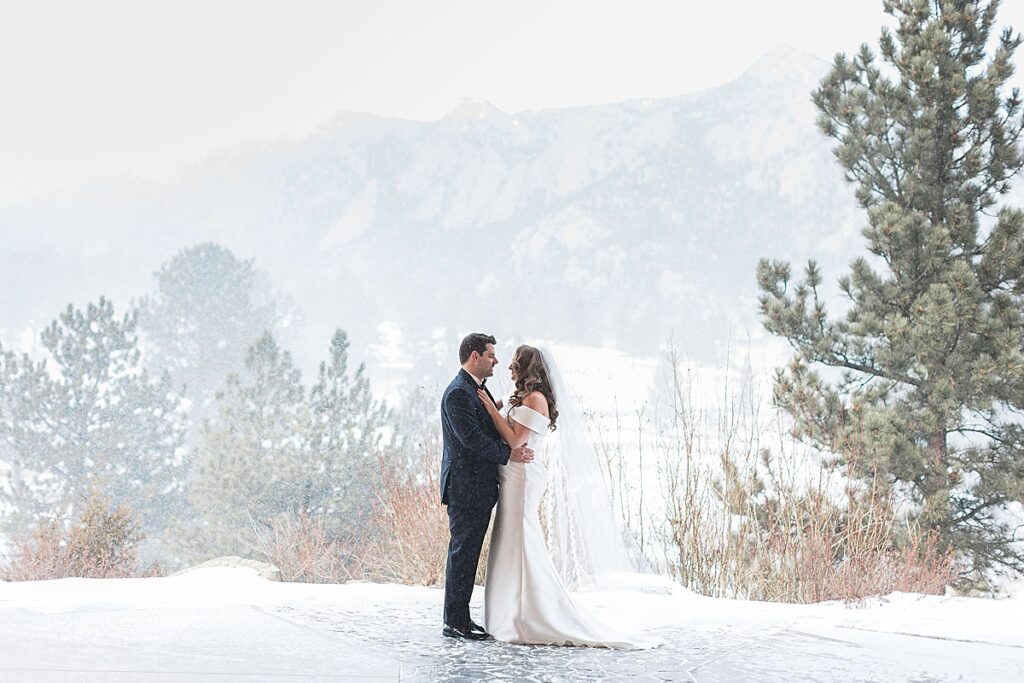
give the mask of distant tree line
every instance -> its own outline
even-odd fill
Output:
[[[246,554],[255,530],[283,516],[315,516],[337,539],[355,536],[368,521],[388,410],[373,398],[364,367],[349,368],[349,341],[341,329],[334,333],[314,384],[307,389],[289,354],[274,337],[281,324],[281,307],[250,260],[239,259],[223,246],[207,243],[183,249],[154,274],[155,290],[120,314],[106,297],[81,309],[71,305],[40,335],[48,357],[38,360],[0,346],[0,462],[9,468],[0,485],[0,529],[11,535],[27,534],[40,523],[72,519],[93,492],[139,513],[145,536],[161,544],[163,560],[189,561],[222,554]]]

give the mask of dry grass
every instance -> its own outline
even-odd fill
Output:
[[[30,535],[14,539],[14,549],[10,560],[0,574],[0,578],[11,581],[44,580],[69,577],[112,578],[161,575],[163,569],[157,564],[140,572],[138,565],[138,547],[144,538],[138,515],[124,506],[113,506],[111,500],[95,490],[84,500],[79,517],[67,526],[56,520],[42,521]]]

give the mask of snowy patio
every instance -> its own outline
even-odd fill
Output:
[[[666,640],[664,648],[638,652],[513,646],[495,642],[461,642],[440,636],[440,589],[374,584],[317,585],[278,583],[259,578],[251,568],[209,568],[167,578],[103,580],[82,579],[0,584],[0,681],[265,681],[269,680],[330,681],[342,680],[467,681],[502,679],[542,681],[610,680],[671,681],[829,680],[858,681],[1004,681],[1024,679],[1024,638],[1021,597],[1003,600],[897,595],[860,606],[770,604],[702,598],[680,589],[673,594],[603,593],[579,594],[592,609],[626,629],[649,629]],[[480,591],[473,602],[479,611]]]

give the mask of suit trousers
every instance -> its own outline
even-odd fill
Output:
[[[475,577],[483,542],[491,516],[491,508],[477,507],[455,507],[448,505],[450,540],[446,567],[445,588],[444,623],[454,626],[466,626],[470,621],[469,603],[472,595]]]

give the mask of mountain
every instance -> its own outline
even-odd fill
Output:
[[[44,325],[70,300],[80,304],[104,294],[123,304],[149,290],[151,273],[180,248],[206,240],[218,241],[268,271],[276,287],[291,294],[303,315],[288,343],[306,368],[325,355],[332,328],[344,327],[378,373],[397,379],[442,362],[450,367],[459,335],[472,330],[492,331],[503,339],[536,337],[579,344],[610,345],[634,354],[653,354],[671,334],[697,359],[715,360],[731,335],[758,334],[755,265],[761,256],[801,262],[817,256],[832,284],[861,245],[861,215],[830,151],[832,142],[817,132],[810,93],[829,66],[816,57],[784,48],[771,51],[739,78],[719,87],[677,97],[507,114],[485,102],[467,100],[439,121],[408,121],[361,114],[342,114],[311,136],[221,154],[181,173],[174,182],[102,184],[0,211],[0,329],[9,345],[24,327]]]

